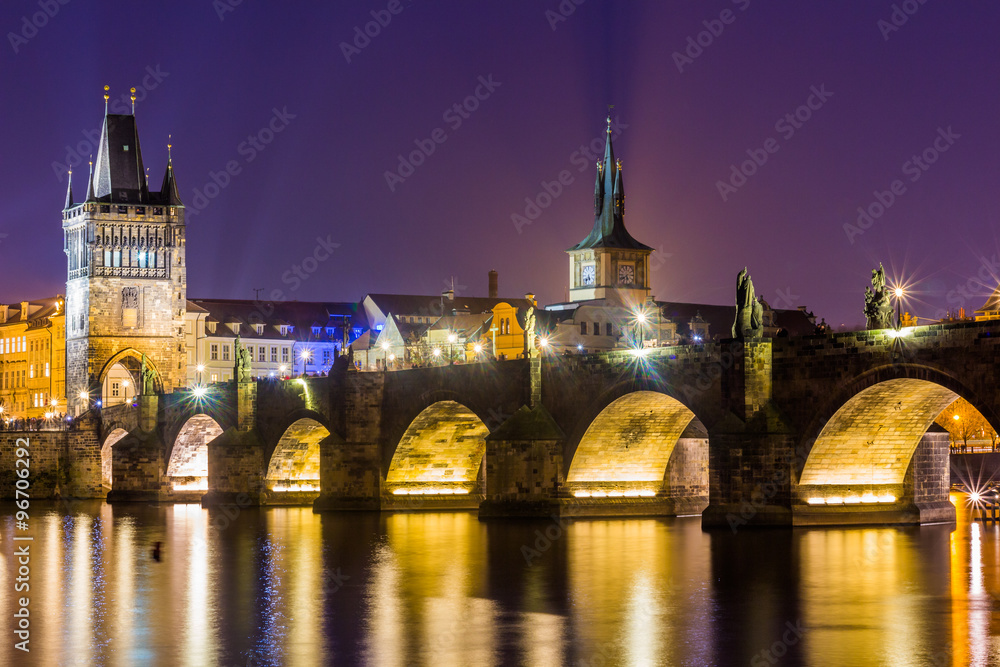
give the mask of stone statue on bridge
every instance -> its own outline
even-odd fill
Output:
[[[238,335],[234,342],[235,370],[234,374],[238,383],[247,383],[251,381],[251,363],[250,354],[246,348],[241,344],[241,339]]]
[[[745,266],[738,275],[737,280],[736,305],[736,316],[732,331],[732,337],[739,340],[756,339],[761,338],[763,331],[763,308],[760,302],[756,299],[753,284]]]
[[[538,355],[538,351],[535,345],[536,331],[536,323],[535,310],[533,306],[529,306],[526,312],[525,319],[525,357],[533,357]]]
[[[155,372],[148,363],[146,355],[142,353],[141,360],[141,386],[143,395],[151,395],[156,393],[155,386],[156,373]]]
[[[891,301],[889,291],[886,287],[886,282],[884,269],[881,262],[879,268],[872,271],[872,287],[866,287],[865,294],[865,306],[866,328],[870,330],[891,328],[893,316]]]

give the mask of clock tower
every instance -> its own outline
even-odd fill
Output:
[[[570,302],[602,299],[614,301],[616,305],[633,306],[644,303],[649,295],[649,258],[654,249],[635,240],[627,231],[624,223],[625,201],[621,161],[615,161],[609,116],[605,153],[602,161],[597,163],[594,202],[595,222],[590,234],[582,241],[568,250],[570,262]]]

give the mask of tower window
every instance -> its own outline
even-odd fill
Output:
[[[581,335],[587,335],[588,329],[587,324],[586,322],[582,322],[580,323],[581,329],[580,331]]]
[[[129,150],[129,145],[123,145],[123,151],[128,152]]]

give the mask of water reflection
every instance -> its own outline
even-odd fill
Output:
[[[1000,528],[971,523],[963,510],[956,526],[702,532],[699,519],[479,522],[473,513],[315,515],[307,508],[205,510],[198,506],[80,504],[41,506],[33,514],[31,662],[14,653],[10,642],[0,643],[0,664],[217,665],[429,664],[636,665],[791,664],[982,665],[999,664],[995,597],[1000,589]],[[0,614],[12,619],[17,564],[13,557],[13,505],[0,509]],[[153,543],[165,545],[160,563],[150,558]]]

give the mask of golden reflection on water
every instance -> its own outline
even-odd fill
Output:
[[[776,664],[845,665],[1000,665],[994,613],[1000,582],[1000,527],[971,523],[961,510],[957,526],[839,528],[765,532],[702,531],[698,518],[507,522],[480,522],[473,513],[314,516],[309,508],[242,509],[234,518],[193,505],[92,506],[40,513],[34,523],[32,574],[32,657],[37,664],[173,665],[309,665],[342,664],[413,665],[748,664],[765,649],[788,655]],[[0,516],[0,613],[10,619],[15,608],[10,516]],[[806,629],[792,644],[780,646],[786,622]],[[0,642],[0,664],[20,664],[9,642]],[[163,542],[162,562],[151,559],[151,546]]]

